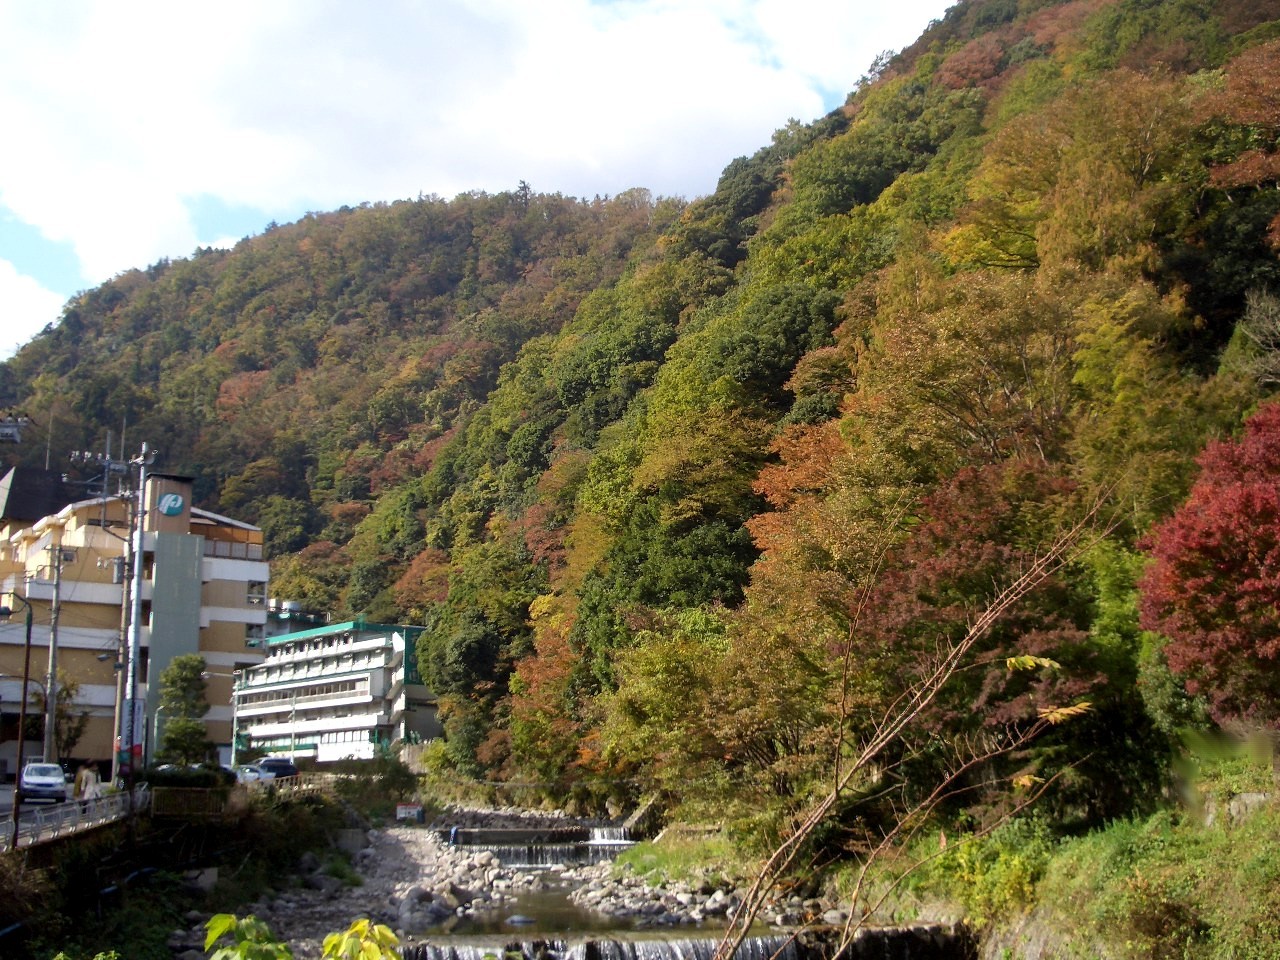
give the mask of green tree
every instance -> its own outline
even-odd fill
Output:
[[[205,659],[197,654],[184,654],[174,658],[160,674],[159,725],[162,731],[156,756],[158,760],[190,765],[206,762],[214,755],[215,746],[209,738],[202,719],[210,708],[206,698]]]
[[[81,688],[79,682],[59,670],[57,690],[55,697],[55,727],[54,742],[57,758],[65,758],[70,756],[83,735],[89,721],[89,710],[74,710]],[[30,694],[32,711],[36,716],[28,716],[28,735],[33,739],[39,739],[41,719],[45,715],[46,701],[43,689],[33,689]]]

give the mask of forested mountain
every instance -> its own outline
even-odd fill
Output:
[[[1154,795],[1173,731],[1190,723],[1275,723],[1277,481],[1280,422],[1267,402],[1280,375],[1280,0],[963,0],[908,49],[882,60],[831,116],[781,128],[767,147],[727,164],[714,195],[688,203],[637,191],[592,202],[519,190],[343,209],[268,229],[236,246],[127,273],[72,300],[61,321],[0,368],[0,397],[50,428],[55,449],[91,449],[120,427],[162,449],[164,469],[194,474],[202,505],[262,525],[274,556],[272,594],[341,614],[425,624],[420,660],[445,709],[448,762],[464,773],[592,794],[659,791],[671,802],[733,810],[745,831],[768,837],[855,741],[1067,526],[1089,516],[1096,533],[982,636],[979,659],[925,707],[885,763],[906,792],[948,766],[959,745],[995,742],[1070,704],[1081,714],[971,772],[970,807],[1000,804],[1005,776],[1055,781],[1045,798],[1061,815],[1097,821]]]

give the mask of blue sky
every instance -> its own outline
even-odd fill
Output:
[[[946,0],[904,0],[876,4],[851,0],[387,0],[365,6],[328,0],[228,0],[213,7],[176,3],[0,0],[0,107],[7,143],[0,155],[0,360],[57,318],[67,299],[124,271],[259,233],[266,224],[350,204],[513,188],[523,179],[536,190],[590,198],[638,187],[689,199],[709,193],[727,161],[762,147],[789,118],[810,121],[839,104],[879,52],[904,48],[947,9]]]

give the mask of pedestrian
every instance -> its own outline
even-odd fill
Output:
[[[101,783],[96,762],[90,762],[85,772],[83,795],[83,799],[92,801],[96,800],[100,797],[102,792]]]
[[[87,770],[86,766],[82,764],[77,767],[77,771],[75,775],[73,787],[73,795],[76,800],[84,800],[85,781]]]

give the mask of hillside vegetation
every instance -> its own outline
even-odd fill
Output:
[[[981,827],[1033,795],[1060,830],[1140,813],[1160,801],[1181,730],[1275,726],[1280,710],[1276,570],[1280,560],[1280,408],[1268,402],[1280,380],[1280,6],[1276,0],[964,0],[906,50],[881,60],[831,116],[779,129],[768,146],[728,164],[713,195],[688,203],[638,190],[592,201],[518,190],[362,206],[273,226],[235,246],[127,273],[69,302],[62,320],[0,368],[0,397],[48,426],[55,449],[93,449],[111,429],[162,448],[164,469],[192,473],[202,505],[263,526],[274,559],[272,593],[345,616],[425,624],[419,664],[441,701],[448,736],[435,761],[457,775],[540,786],[541,795],[590,803],[652,794],[690,818],[715,817],[746,845],[772,846],[948,652],[967,640],[967,659],[827,811],[813,849],[858,851],[914,805]],[[1086,530],[1027,593],[1006,593],[1067,528]],[[1011,599],[979,636],[969,631],[1002,590]]]

